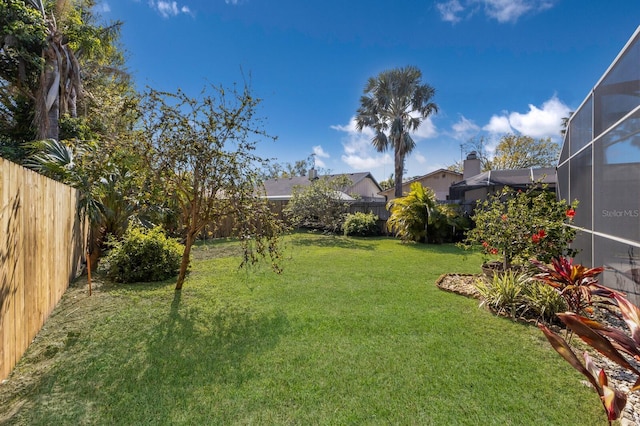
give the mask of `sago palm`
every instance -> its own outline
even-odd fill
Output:
[[[430,85],[421,83],[422,73],[417,67],[409,66],[385,71],[369,79],[364,89],[364,94],[360,100],[361,105],[357,111],[356,120],[357,129],[361,131],[365,128],[371,128],[374,132],[372,143],[378,152],[383,152],[393,148],[394,152],[395,179],[394,184],[396,197],[402,197],[402,186],[405,156],[414,150],[416,144],[410,133],[416,131],[424,119],[439,109],[431,100],[436,92]]]

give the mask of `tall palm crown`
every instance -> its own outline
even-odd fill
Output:
[[[364,89],[364,94],[360,100],[361,106],[357,109],[356,122],[357,130],[362,131],[365,127],[373,129],[375,134],[371,142],[378,152],[382,152],[394,148],[395,182],[395,197],[401,197],[405,155],[409,153],[414,149],[416,144],[410,134],[418,128],[423,120],[438,110],[437,104],[431,102],[436,90],[429,85],[421,83],[422,73],[418,68],[411,66],[384,71],[377,76],[369,79]]]

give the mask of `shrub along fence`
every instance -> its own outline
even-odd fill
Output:
[[[379,218],[378,223],[381,233],[386,233],[386,221],[390,215],[386,207],[386,202],[378,201],[366,201],[358,200],[350,204],[350,213],[360,212],[367,213],[372,212]],[[234,225],[233,218],[227,217],[214,226],[207,226],[200,234],[200,239],[219,238],[226,238],[231,236]],[[276,200],[269,202],[270,208],[279,219],[285,220],[284,210],[289,200]]]
[[[76,275],[83,258],[85,237],[77,212],[78,194],[77,190],[31,171],[4,159],[0,158],[0,380],[6,378],[40,329],[67,288],[69,283]]]

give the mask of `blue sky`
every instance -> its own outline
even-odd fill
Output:
[[[250,80],[254,94],[262,99],[260,115],[265,118],[265,129],[279,140],[260,143],[259,155],[291,163],[315,153],[318,165],[335,173],[369,171],[380,181],[393,173],[393,153],[377,153],[371,146],[369,132],[358,133],[352,121],[367,79],[387,69],[414,64],[423,71],[423,81],[435,87],[439,113],[426,120],[414,136],[418,146],[407,158],[405,176],[422,175],[461,160],[460,144],[480,135],[496,142],[506,131],[539,138],[548,136],[559,142],[560,120],[578,107],[640,24],[640,0],[324,0],[105,0],[96,7],[105,20],[123,20],[122,43],[128,54],[128,67],[141,91],[147,86],[163,90],[182,89],[195,97],[207,83],[228,86]]]

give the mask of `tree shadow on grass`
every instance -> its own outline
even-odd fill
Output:
[[[282,312],[261,312],[250,305],[229,301],[214,301],[193,306],[182,302],[182,292],[177,291],[175,295],[167,316],[156,325],[146,339],[146,347],[141,348],[145,355],[126,367],[109,387],[120,394],[110,402],[106,418],[113,419],[117,423],[125,422],[131,424],[154,423],[172,423],[171,419],[186,418],[188,422],[204,420],[217,411],[216,407],[209,405],[218,401],[210,395],[224,389],[231,389],[231,393],[259,378],[261,373],[253,365],[246,363],[247,357],[253,357],[276,346],[282,334],[286,333],[289,327],[288,320]]]
[[[427,253],[438,253],[452,255],[465,256],[470,256],[473,252],[467,251],[453,243],[434,244],[432,243],[404,243],[407,247],[413,250],[420,251]]]
[[[375,250],[375,245],[369,238],[361,238],[347,237],[335,235],[309,234],[304,238],[295,238],[290,241],[293,246],[333,247],[363,250]]]

